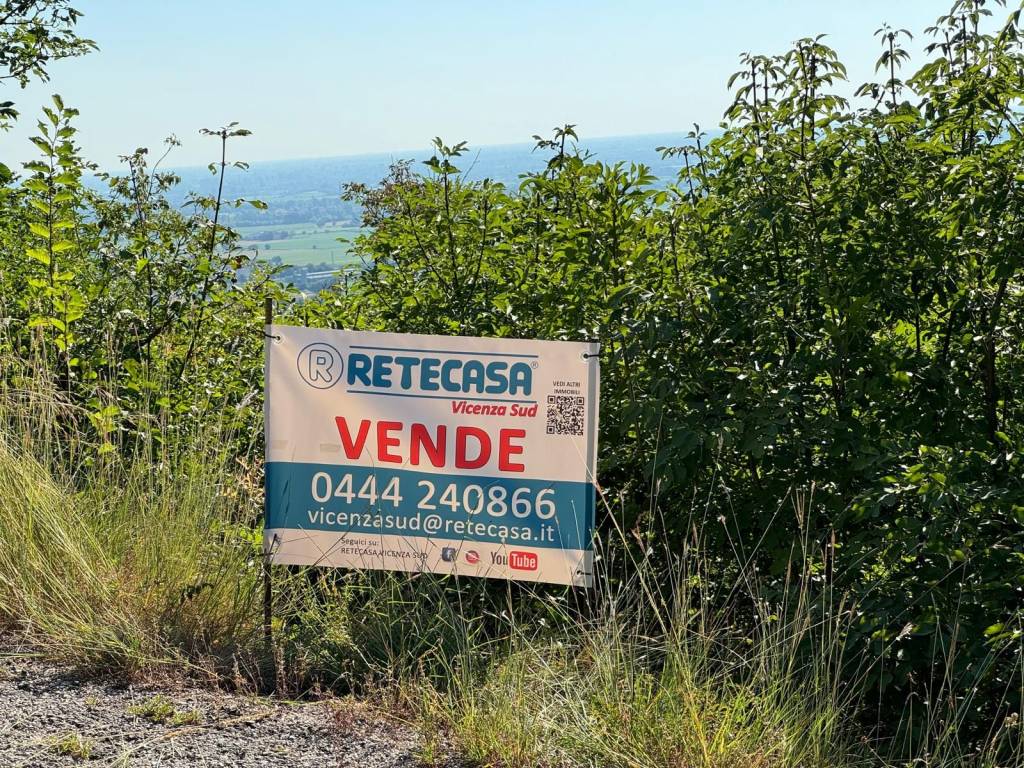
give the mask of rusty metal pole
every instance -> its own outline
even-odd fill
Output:
[[[272,618],[273,602],[271,568],[271,561],[272,547],[267,547],[264,542],[264,549],[262,563],[263,591],[263,631],[267,654],[272,670],[274,665],[273,658]],[[270,327],[273,323],[274,306],[272,298],[267,297],[264,304],[265,324],[264,332],[265,342],[265,378],[269,373],[269,341]],[[265,528],[267,521],[267,500],[265,491],[263,522]],[[267,423],[268,404],[264,401],[264,423]]]

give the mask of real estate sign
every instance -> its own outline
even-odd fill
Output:
[[[434,572],[590,586],[592,571],[599,371],[597,344],[342,331],[267,325],[266,362],[266,520],[264,545],[275,563]]]

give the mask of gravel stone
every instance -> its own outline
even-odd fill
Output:
[[[122,766],[126,768],[236,768],[243,766],[302,768],[419,768],[419,738],[414,730],[365,706],[346,701],[292,702],[196,687],[133,686],[102,679],[85,679],[60,666],[30,658],[0,638],[0,766],[7,768],[50,768],[64,766]],[[129,711],[157,695],[164,696],[181,714],[195,710],[202,714],[199,724],[155,723]],[[60,754],[53,747],[55,740],[74,734],[92,745],[88,760]],[[453,768],[461,763],[447,757],[444,765]]]

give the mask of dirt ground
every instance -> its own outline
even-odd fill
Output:
[[[289,702],[195,687],[135,686],[99,679],[84,679],[68,670],[24,655],[24,650],[0,647],[0,767],[20,768],[81,765],[177,768],[202,768],[220,766],[303,767],[417,768],[423,764],[419,737],[409,726],[368,706],[349,701]],[[441,764],[455,765],[448,757]]]

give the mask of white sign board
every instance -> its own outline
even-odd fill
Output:
[[[445,573],[586,586],[591,585],[599,388],[597,344],[342,331],[267,325],[266,362],[266,519],[264,545],[276,563]]]

